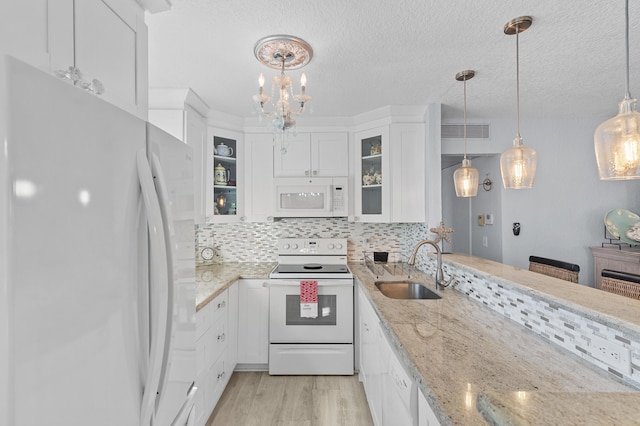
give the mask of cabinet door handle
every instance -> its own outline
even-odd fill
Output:
[[[309,170],[305,170],[305,176],[309,176],[310,175],[310,171]]]
[[[313,170],[313,172],[312,172],[314,176],[318,174],[318,170]]]
[[[263,282],[262,285],[263,288],[267,288],[268,287],[268,283],[267,282]]]
[[[219,381],[225,377],[226,373],[224,371],[220,373],[217,376],[217,380]]]
[[[224,342],[226,338],[226,336],[224,332],[223,334],[219,335],[218,334],[217,340],[220,342]]]
[[[221,301],[223,302],[218,303],[217,307],[219,308],[217,309],[221,309],[225,307],[226,305],[226,301]]]

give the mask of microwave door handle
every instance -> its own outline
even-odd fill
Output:
[[[334,198],[336,194],[335,193],[335,187],[333,184],[331,187],[330,207],[330,211],[333,212],[334,210]]]

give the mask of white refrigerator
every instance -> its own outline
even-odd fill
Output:
[[[30,426],[43,425],[160,426],[183,425],[192,422],[195,370],[195,282],[193,202],[193,172],[190,148],[166,133],[80,89],[7,56],[0,56],[0,426]]]

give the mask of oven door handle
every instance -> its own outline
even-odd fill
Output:
[[[337,279],[335,280],[318,280],[318,288],[329,287],[354,287],[353,280]],[[301,281],[305,281],[305,279],[278,280],[277,280],[272,280],[268,281],[268,287],[299,287]]]

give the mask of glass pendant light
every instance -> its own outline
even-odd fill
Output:
[[[524,31],[530,27],[532,23],[532,18],[528,16],[524,16],[512,20],[507,23],[504,28],[504,33],[508,35],[516,34],[516,71],[517,79],[516,83],[517,89],[517,134],[513,142],[513,146],[509,149],[501,154],[500,161],[500,165],[504,189],[527,189],[532,188],[535,177],[537,162],[537,155],[535,149],[523,145],[520,132],[519,85],[519,43],[518,34]]]
[[[478,187],[478,178],[479,174],[477,169],[471,167],[470,162],[466,157],[467,149],[466,116],[466,81],[474,77],[476,71],[472,70],[466,70],[458,73],[455,77],[457,81],[463,81],[464,85],[464,127],[463,131],[464,137],[464,157],[462,162],[462,166],[455,171],[453,176],[456,194],[457,197],[473,197],[477,195]]]
[[[625,37],[626,41],[626,89],[624,99],[620,102],[618,115],[604,122],[597,127],[594,136],[594,145],[600,180],[628,180],[640,178],[640,114],[636,109],[636,100],[631,97],[629,87],[629,2],[626,0],[625,5],[626,29]]]

